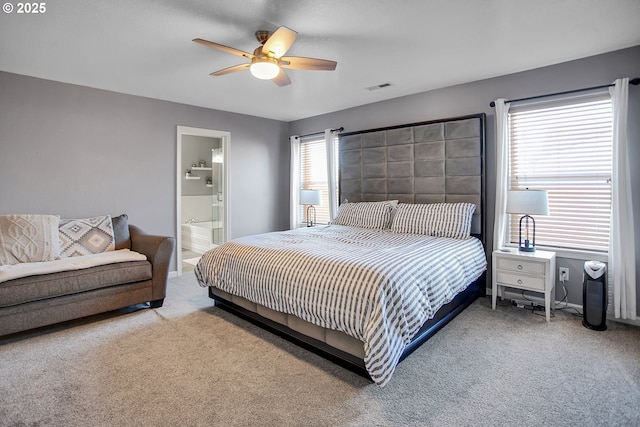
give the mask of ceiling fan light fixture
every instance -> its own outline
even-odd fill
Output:
[[[228,67],[209,74],[213,76],[220,76],[248,69],[254,77],[259,79],[270,80],[279,87],[290,85],[291,81],[285,69],[310,70],[324,70],[331,71],[335,70],[337,63],[333,61],[314,58],[292,56],[286,57],[284,56],[296,39],[297,33],[289,28],[281,26],[275,32],[263,31],[256,31],[256,38],[261,44],[251,53],[206,40],[197,38],[192,40],[201,45],[219,50],[236,56],[240,56],[251,61]]]
[[[280,69],[276,62],[269,58],[261,59],[255,58],[250,67],[250,71],[253,76],[259,79],[268,80],[275,78],[279,73]]]

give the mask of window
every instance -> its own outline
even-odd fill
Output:
[[[326,224],[330,221],[329,204],[329,197],[327,173],[327,156],[324,135],[318,135],[301,139],[300,148],[300,177],[301,189],[321,190],[321,199],[322,201],[320,206],[314,206],[316,210],[316,222],[320,224]],[[300,217],[304,222],[308,221],[306,207],[301,205],[300,208]],[[336,154],[338,147],[338,139],[334,139],[334,147]],[[335,183],[337,195],[338,180],[336,175]],[[339,170],[336,166],[335,171]]]
[[[611,206],[612,147],[612,114],[610,98],[607,93],[561,101],[555,101],[511,108],[508,119],[510,140],[510,187],[515,190],[532,189],[547,189],[549,198],[549,216],[535,216],[536,226],[536,246],[604,253],[608,252]],[[519,215],[510,215],[510,241],[517,244]]]

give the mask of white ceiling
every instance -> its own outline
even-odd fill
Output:
[[[113,91],[286,121],[294,120],[396,97],[530,69],[633,46],[640,45],[640,0],[157,0],[51,0],[46,3],[46,12],[38,15],[0,13],[0,70]],[[298,38],[286,55],[336,60],[339,64],[334,72],[287,70],[293,84],[283,87],[253,78],[247,70],[217,78],[209,76],[210,72],[244,62],[242,58],[195,44],[191,40],[198,37],[251,52],[259,45],[254,36],[256,30],[276,30],[281,24],[297,31]],[[389,82],[388,88],[371,91],[366,88]]]

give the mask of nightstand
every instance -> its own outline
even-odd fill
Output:
[[[550,322],[550,310],[555,308],[555,296],[553,292],[555,284],[556,256],[555,252],[538,250],[531,252],[522,252],[512,248],[509,252],[497,250],[492,253],[492,309],[496,309],[496,301],[499,287],[503,286],[537,292],[544,293],[546,321]]]

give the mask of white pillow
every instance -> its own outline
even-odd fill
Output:
[[[0,216],[0,265],[13,265],[18,263],[52,261],[60,256],[60,246],[58,232],[59,216],[53,215],[24,214],[22,215],[8,215]]]
[[[351,226],[372,229],[387,229],[390,227],[394,209],[398,203],[397,199],[390,201],[368,202],[343,203],[339,208],[337,216],[332,223],[339,225]]]
[[[59,235],[61,251],[61,257],[69,257],[86,255],[111,251],[115,250],[115,242],[112,221],[110,215],[84,219],[64,219],[60,220],[59,231]]]
[[[392,231],[402,233],[422,234],[439,237],[447,237],[461,239],[465,239],[470,236],[472,219],[475,208],[475,204],[469,203],[435,203],[431,204],[402,204],[398,205],[391,227]]]

